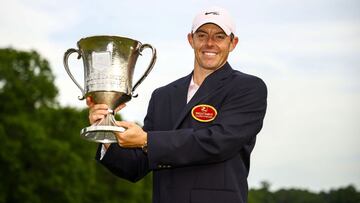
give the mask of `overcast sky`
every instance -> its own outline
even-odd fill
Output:
[[[142,122],[146,112],[148,101],[153,90],[189,73],[193,67],[193,52],[185,37],[190,30],[193,17],[200,10],[206,7],[217,5],[228,9],[236,21],[239,44],[231,54],[229,61],[233,68],[262,78],[268,86],[268,109],[263,129],[258,136],[257,144],[253,152],[249,180],[250,187],[257,187],[262,180],[270,181],[273,190],[282,187],[293,187],[310,189],[316,191],[346,186],[353,183],[360,190],[360,58],[360,0],[266,0],[258,1],[236,0],[206,0],[186,0],[176,1],[158,0],[144,1],[106,0],[100,1],[82,0],[78,1],[68,0],[59,1],[37,0],[0,0],[0,48],[11,47],[24,50],[34,49],[49,61],[56,77],[56,84],[60,91],[59,100],[63,106],[68,105],[82,108],[86,106],[84,102],[76,99],[81,93],[66,74],[62,62],[63,53],[69,48],[76,48],[76,43],[80,38],[95,35],[117,35],[129,37],[144,43],[151,43],[158,50],[158,60],[149,76],[138,88],[139,97],[130,101],[122,113],[125,120]],[[82,76],[83,72],[82,61],[73,56],[70,60],[70,66],[79,83],[83,84]],[[146,52],[138,60],[134,80],[143,72],[149,60],[150,52]]]

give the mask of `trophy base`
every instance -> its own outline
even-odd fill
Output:
[[[82,129],[80,133],[83,138],[89,141],[101,143],[117,143],[117,140],[115,134],[117,132],[124,132],[125,128],[117,126],[116,127],[114,115],[109,113],[105,118],[93,124],[94,125]]]
[[[115,132],[123,132],[126,130],[122,127],[112,126],[88,126],[90,127],[83,128],[81,131],[81,137],[89,141],[101,143],[117,143],[117,138],[116,140]]]

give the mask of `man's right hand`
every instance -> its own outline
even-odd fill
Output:
[[[109,113],[108,108],[109,110],[108,105],[104,104],[95,104],[90,96],[86,97],[86,103],[89,108],[89,121],[91,125],[104,118]],[[121,104],[115,109],[115,113],[119,111],[127,105],[125,104]],[[103,144],[106,149],[111,145],[109,144]]]
[[[108,111],[108,105],[104,104],[95,104],[90,96],[89,95],[86,99],[86,103],[89,108],[89,120],[90,124],[94,124],[95,122],[99,121],[105,117],[109,112]],[[127,105],[125,104],[121,104],[115,109],[115,113],[119,111]]]

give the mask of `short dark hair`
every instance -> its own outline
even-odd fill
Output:
[[[229,35],[230,37],[231,42],[235,37],[236,36],[232,33]]]
[[[234,41],[232,40],[236,37],[235,36],[232,32],[229,36],[231,41]],[[192,38],[194,36],[194,32],[191,32]]]

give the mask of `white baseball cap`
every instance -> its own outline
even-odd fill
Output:
[[[230,15],[228,11],[223,8],[217,7],[212,7],[202,11],[196,15],[193,21],[192,28],[192,33],[193,33],[201,26],[208,23],[212,23],[217,25],[228,35],[232,34],[231,33],[235,34],[235,24]]]

